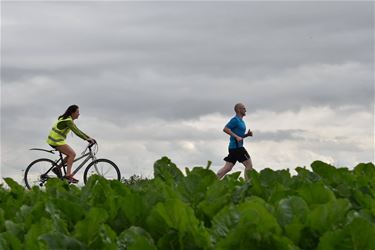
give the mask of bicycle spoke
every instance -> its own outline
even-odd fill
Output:
[[[102,172],[104,171],[104,166],[102,165],[98,166],[98,164],[95,164],[95,169],[97,174],[103,176],[111,170],[109,168],[106,172]]]
[[[107,171],[103,172],[104,171],[104,167],[102,166],[100,171],[99,166],[98,168],[97,164],[95,164],[95,168],[97,173],[102,176],[106,176],[106,174],[107,174],[112,170],[113,172],[113,169],[107,167]]]
[[[51,169],[55,164],[52,160],[46,159],[38,159],[30,164],[27,168],[25,172],[24,180],[27,188],[31,189],[33,186],[37,186],[42,187],[44,186],[48,179],[55,178],[57,177],[50,171]]]
[[[108,172],[109,174],[110,169],[109,169],[104,173],[102,173],[103,176],[107,174]]]
[[[119,180],[120,178],[120,173],[116,165],[112,162],[106,159],[101,159],[94,161],[90,164],[89,165],[85,171],[84,178],[85,183],[91,175],[99,175],[107,179],[112,180],[110,179]]]

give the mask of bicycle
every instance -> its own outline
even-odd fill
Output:
[[[41,158],[34,161],[29,164],[25,171],[24,178],[25,183],[27,188],[30,189],[35,186],[43,187],[48,179],[54,178],[58,178],[63,179],[66,174],[66,168],[67,166],[63,159],[62,153],[57,150],[49,150],[38,148],[33,148],[29,150],[35,150],[47,152],[53,154],[58,151],[60,158],[56,160],[52,160],[48,158]],[[83,180],[85,185],[90,176],[95,174],[103,176],[106,179],[110,179],[121,180],[121,175],[119,169],[116,164],[109,160],[104,158],[98,159],[96,158],[96,154],[98,151],[98,146],[97,142],[92,144],[89,144],[81,154],[82,155],[74,160],[74,163],[84,158],[83,162],[71,173],[75,175],[90,159],[91,161],[87,166],[84,172]],[[63,173],[61,176],[57,176],[52,170],[53,168],[61,166]],[[87,149],[89,151],[86,153]]]

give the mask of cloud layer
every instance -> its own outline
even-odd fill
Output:
[[[102,156],[113,158],[122,166],[125,175],[137,174],[152,175],[152,163],[161,155],[168,155],[182,167],[203,164],[212,159],[215,171],[222,165],[228,138],[221,130],[233,113],[233,105],[241,100],[248,108],[246,120],[248,127],[254,130],[254,136],[247,144],[257,170],[266,167],[281,168],[308,165],[314,160],[321,159],[337,164],[350,166],[363,161],[374,161],[374,2],[264,2],[78,2],[6,2],[2,4],[1,83],[1,168],[3,176],[16,176],[35,155],[26,153],[28,148],[35,146],[45,146],[44,139],[53,121],[71,104],[76,103],[81,107],[81,116],[77,123],[81,129],[100,141]],[[84,144],[76,138],[68,138],[78,151]]]

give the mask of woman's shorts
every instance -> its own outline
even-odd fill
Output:
[[[227,157],[224,158],[224,161],[233,163],[234,164],[238,161],[242,163],[243,162],[251,158],[250,157],[250,156],[244,147],[239,147],[241,148],[229,149],[229,153]]]

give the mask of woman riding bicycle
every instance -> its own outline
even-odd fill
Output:
[[[53,126],[49,134],[47,141],[48,144],[66,156],[64,160],[67,165],[67,171],[66,176],[63,177],[72,183],[77,183],[79,180],[75,179],[71,173],[73,162],[75,158],[76,154],[74,150],[67,144],[65,140],[68,133],[72,131],[78,136],[84,140],[88,141],[90,143],[95,143],[95,140],[87,135],[77,128],[73,121],[79,117],[79,107],[76,105],[70,105],[63,115],[59,116],[58,119]],[[52,170],[56,175],[61,176],[61,172],[60,167],[56,167]]]

